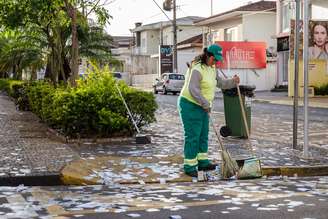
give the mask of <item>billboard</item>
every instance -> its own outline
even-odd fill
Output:
[[[266,42],[245,42],[223,41],[217,41],[216,43],[222,47],[223,51],[223,62],[218,63],[217,67],[224,69],[232,68],[233,69],[259,69],[266,68]]]
[[[324,60],[328,61],[328,21],[315,21],[313,20],[309,22],[309,59],[315,59]]]
[[[168,73],[173,72],[173,46],[171,45],[160,45],[159,48],[159,63],[160,70],[159,72],[161,76],[164,73]]]
[[[316,65],[321,62],[325,62],[325,70],[328,75],[328,20],[309,20],[309,33],[308,40],[309,44],[309,48],[310,71]],[[293,60],[294,58],[294,51],[295,29],[295,20],[291,20],[291,24],[290,47],[290,59]],[[300,37],[300,46],[299,55],[300,59],[303,59],[303,27],[302,29],[303,23],[301,20],[300,25],[301,25],[300,32],[301,32]]]

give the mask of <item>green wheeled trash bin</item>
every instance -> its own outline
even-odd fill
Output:
[[[222,90],[223,94],[225,119],[226,125],[220,128],[220,134],[224,137],[231,136],[236,137],[247,138],[247,135],[245,127],[241,109],[238,95],[237,88]],[[240,89],[248,124],[249,130],[251,133],[251,99],[254,95],[255,86],[239,85]]]

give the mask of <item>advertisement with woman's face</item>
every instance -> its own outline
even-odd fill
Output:
[[[310,26],[309,47],[309,59],[321,59],[328,60],[328,22],[326,21],[310,21]]]

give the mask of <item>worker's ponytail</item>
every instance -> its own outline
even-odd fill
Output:
[[[207,61],[210,56],[213,56],[213,54],[207,51],[207,50],[206,46],[203,50],[203,53],[200,55],[196,57],[195,56],[194,62],[204,64],[206,65],[207,63]]]

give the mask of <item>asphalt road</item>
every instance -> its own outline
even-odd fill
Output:
[[[291,106],[282,105],[266,103],[252,102],[252,115],[258,117],[262,116],[267,115],[275,117],[276,116],[280,116],[278,117],[284,119],[287,121],[293,121],[293,107]],[[313,108],[309,107],[309,121],[322,122],[328,122],[328,109],[318,108]],[[172,105],[176,107],[178,95],[171,95],[173,94],[164,95],[160,93],[156,95],[156,100],[160,103],[164,103]],[[216,111],[223,112],[224,108],[223,99],[221,98],[215,98],[213,110]],[[303,119],[303,107],[299,107],[299,120],[302,121]]]
[[[206,183],[155,184],[141,185],[123,185],[64,187],[0,187],[0,218],[82,218],[86,219],[99,218],[103,219],[108,218],[114,219],[133,218],[153,219],[170,218],[174,219],[225,218],[275,218],[317,218],[327,218],[328,210],[328,177],[316,178],[275,178],[238,181],[222,181]]]

